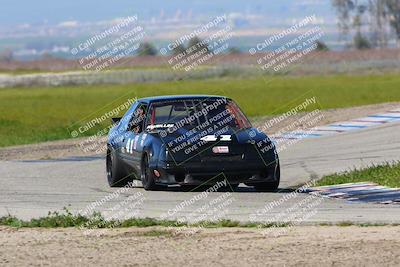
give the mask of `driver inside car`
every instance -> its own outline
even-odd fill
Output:
[[[141,132],[142,131],[143,121],[145,117],[145,111],[144,107],[139,107],[137,111],[135,119],[134,118],[133,130],[136,134]]]

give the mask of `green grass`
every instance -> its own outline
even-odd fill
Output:
[[[24,227],[25,228],[37,227],[42,228],[55,228],[78,227],[85,229],[110,228],[143,227],[159,226],[166,227],[198,227],[209,228],[232,227],[255,228],[286,227],[288,223],[270,223],[266,224],[260,223],[243,223],[226,219],[215,221],[203,221],[195,223],[180,222],[173,220],[160,220],[152,218],[132,218],[121,221],[111,220],[105,220],[101,214],[96,212],[89,216],[84,216],[77,214],[72,214],[68,209],[64,208],[63,212],[49,212],[48,216],[38,218],[27,221],[22,220],[10,215],[2,217],[0,217],[0,225],[20,228]],[[162,235],[162,233],[149,233],[154,236]]]
[[[300,103],[307,97],[316,96],[321,108],[339,108],[394,101],[400,101],[399,87],[400,83],[400,76],[392,74],[372,76],[342,76],[269,77],[249,79],[233,79],[229,78],[198,81],[183,81],[156,83],[117,85],[94,85],[45,88],[10,88],[0,89],[0,147],[61,139],[70,138],[70,131],[75,129],[89,120],[110,110],[125,102],[127,98],[173,94],[215,94],[226,95],[236,100],[249,117],[280,114]],[[89,136],[110,123],[108,121],[102,125],[85,133]]]
[[[27,221],[22,220],[10,215],[8,216],[0,217],[0,225],[18,228],[60,228],[75,227],[84,230],[91,230],[96,229],[138,227],[143,228],[156,226],[168,228],[191,227],[214,228],[257,228],[257,229],[289,227],[290,223],[284,222],[268,223],[246,222],[241,222],[223,219],[218,221],[203,221],[191,224],[184,222],[180,222],[172,220],[160,220],[152,218],[133,218],[120,221],[111,220],[107,221],[102,217],[100,213],[94,213],[90,216],[74,215],[64,207],[64,212],[50,212],[47,216]],[[379,223],[358,223],[346,221],[335,223],[321,223],[316,225],[323,226],[333,226],[346,227],[350,226],[367,227],[390,226],[400,226],[398,223],[391,224]],[[137,235],[152,237],[158,237],[163,236],[168,237],[172,236],[172,231],[166,230],[154,229]]]
[[[364,182],[368,181],[370,182],[374,182],[381,185],[391,187],[400,187],[400,162],[395,163],[389,163],[382,165],[370,166],[372,167],[361,169],[357,169],[350,171],[342,173],[338,173],[331,175],[325,176],[319,181],[317,183],[318,186],[330,185],[346,183]]]

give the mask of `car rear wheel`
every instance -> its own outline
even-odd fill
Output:
[[[109,149],[107,150],[106,161],[106,168],[107,178],[108,182],[111,187],[119,187],[127,185],[128,183],[132,181],[132,177],[131,179],[123,170],[119,163],[115,153],[113,150]]]
[[[155,182],[154,175],[151,170],[149,166],[149,159],[147,154],[146,153],[143,157],[141,165],[141,178],[142,184],[145,190],[156,190],[157,188],[157,186]]]
[[[277,168],[275,174],[275,180],[273,181],[260,183],[254,184],[254,186],[257,191],[264,192],[274,192],[278,189],[280,181],[280,166],[278,163]]]

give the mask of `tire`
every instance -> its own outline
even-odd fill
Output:
[[[133,180],[130,176],[125,173],[122,167],[118,161],[115,151],[109,148],[107,151],[106,160],[106,169],[108,184],[112,187],[121,187],[127,185],[128,183],[133,181]]]
[[[280,181],[280,163],[279,165],[278,163],[277,168],[275,175],[275,179],[274,181],[261,183],[254,184],[255,189],[260,192],[274,192],[278,189]]]
[[[149,158],[147,154],[147,153],[143,155],[141,166],[141,178],[142,184],[145,190],[149,191],[158,189],[158,188],[155,182],[154,175],[149,166]]]

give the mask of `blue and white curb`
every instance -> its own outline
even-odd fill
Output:
[[[310,188],[305,191],[311,194],[320,196],[328,198],[333,198],[344,199],[350,202],[364,202],[368,203],[391,204],[400,204],[400,188],[391,188],[379,185],[375,183],[365,182],[360,182],[358,183],[351,183],[335,185],[323,186]]]
[[[314,138],[333,135],[348,132],[359,130],[396,121],[400,121],[400,108],[383,113],[377,114],[342,122],[336,122],[328,125],[315,127],[305,130],[301,130],[292,132],[288,132],[271,136],[271,138],[277,142],[284,140],[298,140],[308,138]]]

